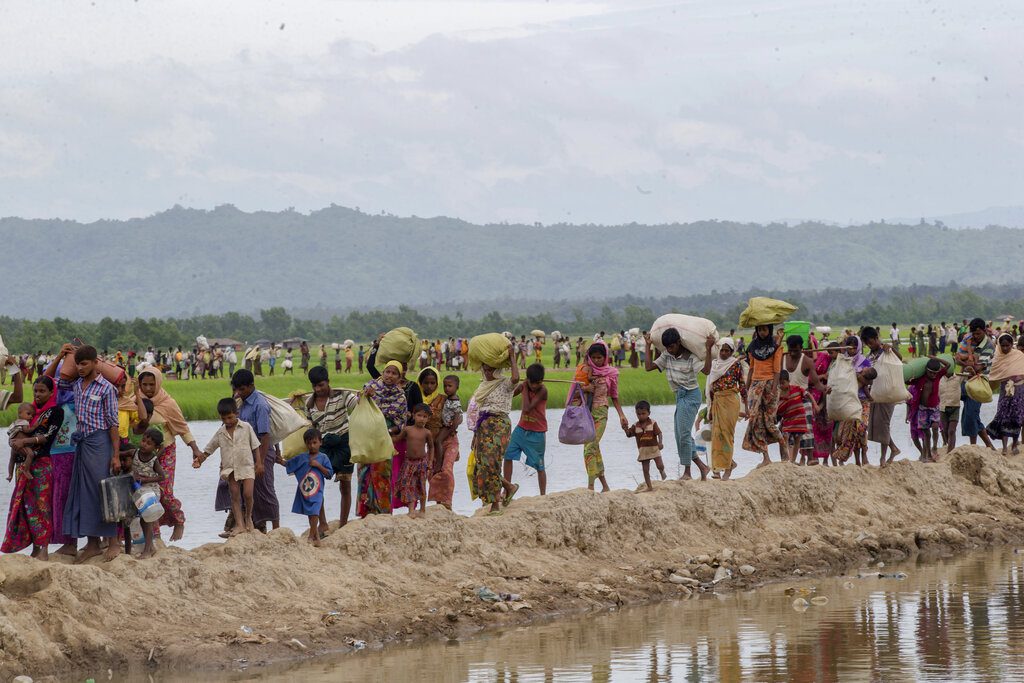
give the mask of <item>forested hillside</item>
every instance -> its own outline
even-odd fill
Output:
[[[1014,229],[956,230],[925,224],[911,226],[882,224],[845,228],[809,223],[796,226],[707,222],[665,225],[474,225],[453,219],[370,215],[336,205],[307,215],[292,211],[247,213],[226,205],[210,211],[176,208],[146,218],[85,224],[70,221],[0,219],[0,239],[14,248],[8,251],[3,313],[17,317],[126,318],[235,311],[254,312],[267,307],[342,309],[504,299],[569,301],[633,295],[644,297],[682,296],[710,291],[741,292],[751,288],[806,290],[948,283],[977,284],[993,280],[993,273],[1017,273],[1024,251],[1024,232]]]

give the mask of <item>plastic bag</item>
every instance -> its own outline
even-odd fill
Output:
[[[407,327],[398,327],[385,334],[379,345],[375,360],[375,366],[381,370],[388,361],[395,360],[405,365],[407,370],[413,366],[420,352],[420,343],[414,331]]]
[[[835,421],[845,421],[860,418],[862,409],[858,394],[858,385],[852,361],[848,356],[840,355],[833,363],[829,370],[827,383],[831,390],[827,398],[826,406],[828,419]]]
[[[9,352],[1,336],[0,337],[0,367],[3,367],[6,363],[7,357],[9,356]]]
[[[706,338],[712,334],[717,340],[719,336],[715,325],[712,321],[702,318],[679,314],[667,314],[660,317],[653,323],[650,333],[653,344],[659,351],[664,352],[664,348],[661,337],[668,328],[674,328],[679,332],[683,346],[703,362],[706,355]]]
[[[878,362],[874,365],[877,375],[872,384],[871,397],[874,402],[888,404],[893,404],[905,402],[909,396],[903,380],[903,364],[893,351],[887,350],[882,355]]]
[[[988,403],[992,401],[993,397],[993,391],[988,379],[980,375],[975,375],[966,381],[965,388],[968,396],[972,399],[980,403]]]
[[[748,306],[740,313],[739,324],[740,328],[754,328],[760,325],[773,325],[782,323],[797,310],[797,307],[784,301],[763,297],[754,297],[748,300]]]
[[[470,340],[468,361],[470,370],[478,370],[483,363],[493,368],[504,368],[509,367],[510,363],[508,352],[510,345],[509,340],[499,333],[489,333],[474,337]]]
[[[396,452],[384,416],[372,399],[363,397],[350,415],[349,424],[349,433],[352,463],[368,464],[390,460]]]
[[[573,387],[573,393],[568,398],[560,423],[558,437],[561,443],[571,445],[582,445],[594,440],[596,433],[596,429],[593,416],[586,406],[582,389],[578,384]],[[581,405],[571,405],[574,399],[579,399]]]

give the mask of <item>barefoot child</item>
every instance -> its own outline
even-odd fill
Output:
[[[662,480],[666,480],[666,473],[661,453],[664,447],[662,431],[657,423],[650,419],[650,404],[646,401],[639,401],[635,407],[637,422],[625,430],[626,438],[636,438],[638,450],[638,462],[641,462],[646,487],[645,491],[653,491],[650,475],[650,462],[654,461],[658,469]]]
[[[940,426],[939,393],[940,375],[945,374],[949,367],[949,363],[933,356],[927,363],[925,375],[912,382],[917,391],[918,401],[917,422],[921,437],[923,462],[936,462],[938,457],[933,448],[933,443],[937,443],[938,431]]]
[[[325,481],[333,476],[330,459],[320,451],[322,440],[321,433],[315,427],[304,431],[303,438],[307,452],[293,457],[286,462],[286,473],[295,475],[298,484],[291,512],[307,516],[310,526],[308,540],[315,547],[319,547],[321,537],[326,534],[327,528],[321,529],[320,513],[323,503]]]
[[[31,435],[33,431],[29,425],[35,416],[35,406],[29,402],[19,404],[17,418],[11,425],[8,430],[9,443],[11,452],[8,467],[7,481],[12,481],[16,465],[28,463],[26,466],[30,466],[34,450],[27,446],[17,448],[13,446],[13,442],[17,439]]]
[[[163,444],[163,434],[159,429],[150,428],[143,435],[138,448],[132,460],[132,474],[136,482],[141,485],[141,489],[151,491],[158,499],[160,495],[159,483],[164,480],[165,474],[156,456],[158,450]],[[142,519],[141,524],[145,541],[145,545],[139,558],[144,559],[151,557],[156,551],[153,543],[155,522],[147,522]]]
[[[545,437],[547,429],[546,412],[548,392],[543,383],[544,377],[544,367],[537,362],[529,366],[526,371],[526,381],[516,387],[513,395],[522,395],[522,409],[519,423],[513,431],[509,445],[504,456],[503,470],[504,478],[510,481],[512,477],[513,462],[522,458],[526,466],[537,471],[539,491],[542,497],[546,492],[546,474],[544,461],[545,449]]]
[[[217,407],[222,423],[204,449],[202,455],[193,461],[193,467],[198,469],[212,453],[219,449],[221,453],[220,477],[227,482],[231,502],[234,525],[228,533],[232,536],[254,529],[252,514],[255,477],[255,464],[259,455],[260,441],[249,423],[240,420],[237,405],[233,397],[219,400]]]
[[[407,445],[406,456],[403,462],[397,483],[397,497],[408,507],[410,519],[425,515],[426,495],[426,480],[428,471],[435,456],[433,440],[430,431],[426,426],[431,414],[430,407],[422,403],[415,406],[412,413],[414,424],[405,426],[394,438],[394,442],[405,441]],[[418,503],[420,509],[419,513],[415,512]]]
[[[458,396],[460,381],[457,375],[448,375],[443,379],[444,402],[441,411],[441,425],[434,443],[435,456],[429,481],[428,500],[436,502],[450,510],[454,491],[454,464],[459,458],[459,444],[457,430],[463,419],[461,402]]]
[[[813,437],[809,423],[805,402],[806,390],[790,382],[790,374],[783,368],[779,374],[779,387],[781,400],[778,409],[778,415],[782,428],[782,432],[788,444],[788,452],[785,459],[789,462],[796,463],[798,452],[800,456],[800,464],[806,464],[807,460],[813,456]]]

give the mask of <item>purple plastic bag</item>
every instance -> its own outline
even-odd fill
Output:
[[[582,445],[594,440],[596,436],[596,430],[594,421],[590,411],[587,407],[581,387],[577,383],[567,400],[567,404],[564,410],[559,429],[558,438],[561,443],[571,445]],[[580,406],[570,405],[579,394]]]

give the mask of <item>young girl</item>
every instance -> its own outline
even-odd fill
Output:
[[[442,409],[441,426],[435,444],[435,457],[429,482],[428,500],[436,502],[450,510],[454,491],[454,464],[459,458],[459,444],[457,430],[463,419],[463,412],[458,393],[460,382],[456,375],[448,375],[443,382],[445,398]]]
[[[164,481],[165,474],[156,456],[163,443],[163,434],[159,429],[149,428],[143,435],[138,448],[132,460],[131,468],[135,481],[139,483],[142,489],[150,491],[159,498],[160,494],[159,482]],[[145,545],[139,559],[147,559],[155,553],[155,548],[153,544],[155,522],[147,522],[143,520],[141,524],[143,530]]]
[[[658,424],[650,418],[650,404],[646,401],[639,401],[635,407],[637,422],[625,430],[627,438],[636,438],[638,450],[638,461],[642,463],[643,474],[646,488],[639,492],[648,492],[653,491],[650,475],[650,462],[654,461],[659,471],[662,481],[667,477],[661,454],[663,447],[663,435]]]
[[[588,489],[593,490],[596,479],[601,482],[603,493],[611,489],[605,477],[605,470],[600,445],[607,423],[609,402],[613,405],[619,416],[620,423],[623,429],[628,428],[628,421],[624,414],[619,400],[618,387],[618,370],[609,363],[609,353],[607,344],[602,340],[598,340],[589,347],[585,362],[578,366],[574,379],[575,383],[581,386],[592,405],[591,409],[596,429],[595,439],[584,446],[584,457],[588,478]],[[571,395],[575,388],[570,388]]]
[[[782,425],[782,432],[788,443],[788,453],[785,459],[792,463],[797,462],[797,455],[799,451],[801,465],[806,464],[813,451],[813,439],[804,403],[806,392],[803,388],[790,383],[790,376],[786,369],[781,369],[779,379],[779,386],[781,399],[778,409],[778,417]]]
[[[295,475],[297,482],[297,488],[292,508],[293,513],[306,515],[310,526],[308,540],[315,547],[320,547],[320,539],[327,534],[327,528],[320,528],[320,511],[323,506],[324,481],[334,476],[330,461],[325,454],[321,453],[322,436],[319,430],[310,427],[302,436],[308,452],[293,457],[286,462],[286,473]]]
[[[394,438],[394,442],[405,441],[407,445],[406,453],[397,482],[397,496],[408,509],[410,518],[416,518],[425,515],[426,497],[426,483],[427,475],[435,456],[433,436],[426,425],[431,416],[431,407],[421,403],[413,408],[414,424],[405,426]],[[420,509],[417,514],[417,504]]]

